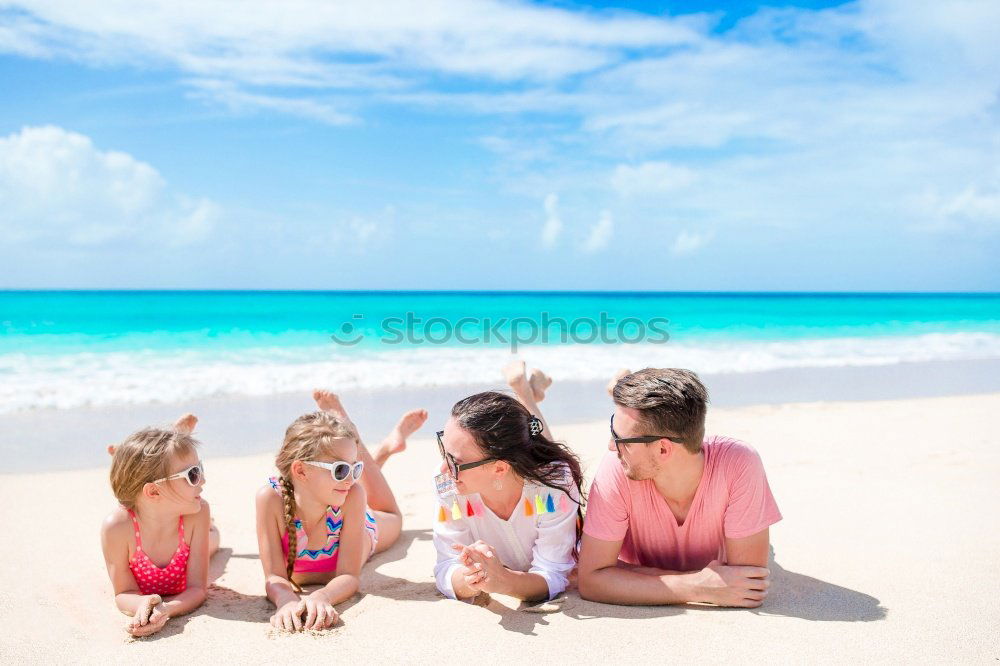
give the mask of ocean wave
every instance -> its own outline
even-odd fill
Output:
[[[200,350],[177,352],[145,351],[33,355],[24,353],[0,354],[0,413],[45,408],[66,408],[159,402],[170,403],[215,396],[258,396],[304,391],[323,385],[340,391],[497,383],[500,367],[511,358],[506,349],[484,348],[427,347],[378,351],[327,347],[259,347],[222,353]],[[991,333],[937,333],[910,336],[846,337],[773,341],[615,345],[557,345],[521,347],[518,356],[560,380],[604,380],[623,367],[687,367],[703,374],[755,372],[791,368],[886,365],[922,361],[1000,358],[1000,335]]]

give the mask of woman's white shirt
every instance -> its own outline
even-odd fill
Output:
[[[521,497],[511,516],[506,520],[497,517],[483,502],[479,494],[461,495],[452,490],[437,493],[436,520],[434,524],[433,539],[437,552],[437,562],[434,569],[438,591],[451,598],[456,598],[452,583],[452,575],[461,565],[453,544],[469,545],[479,539],[491,546],[507,569],[540,575],[547,583],[550,600],[565,590],[569,574],[576,563],[572,552],[576,543],[578,494],[569,474],[566,478],[573,495],[533,482],[525,481]]]

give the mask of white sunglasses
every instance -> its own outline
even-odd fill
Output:
[[[304,461],[306,464],[327,469],[335,481],[344,481],[351,475],[356,482],[361,476],[363,471],[364,465],[363,461],[359,461],[352,464],[345,461],[337,461],[330,463],[315,461]]]
[[[190,486],[196,486],[205,479],[203,462],[199,460],[197,463],[175,474],[159,479],[153,481],[153,483],[158,483],[181,478],[185,478]]]

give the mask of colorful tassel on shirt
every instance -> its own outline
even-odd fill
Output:
[[[447,516],[446,511],[444,506],[440,506],[438,516],[438,522],[447,522]]]
[[[471,503],[471,501],[467,501],[466,513],[468,517],[473,517],[475,516],[475,512]]]
[[[553,514],[556,510],[553,498],[551,494],[548,494],[546,502],[546,511]]]
[[[453,520],[458,520],[462,518],[462,514],[459,506],[456,499],[453,503],[451,510],[451,515]]]
[[[531,502],[529,499],[525,499],[524,506],[524,515],[529,516],[533,515],[533,511]]]
[[[565,494],[560,497],[559,504],[559,511],[564,513],[570,510],[569,500]]]
[[[540,515],[545,513],[546,511],[544,503],[540,495],[536,495],[535,499],[535,503],[536,513]]]

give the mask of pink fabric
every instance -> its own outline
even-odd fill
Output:
[[[615,453],[610,451],[602,460],[589,494],[584,529],[587,535],[605,541],[623,541],[619,559],[627,563],[676,571],[691,571],[701,569],[713,559],[725,560],[724,538],[741,539],[757,533],[780,520],[781,515],[768,484],[760,457],[752,447],[736,439],[716,436],[706,439],[703,448],[705,459],[703,476],[685,520],[679,526],[672,511],[651,480],[634,481],[627,478]]]
[[[144,595],[156,594],[165,596],[179,594],[186,589],[187,579],[187,565],[190,551],[190,547],[184,540],[183,518],[179,518],[178,529],[178,546],[166,567],[159,567],[151,560],[143,549],[137,517],[132,510],[127,510],[133,522],[136,542],[136,550],[129,562],[129,567],[139,587],[140,593]]]
[[[336,572],[339,555],[340,534],[343,522],[341,508],[328,507],[324,522],[327,532],[327,541],[323,548],[315,550],[307,549],[308,536],[299,519],[294,519],[296,531],[298,553],[293,566],[293,573],[323,573]],[[370,509],[366,506],[364,527],[371,543],[369,558],[375,553],[378,540],[377,523]],[[287,559],[289,547],[289,535],[287,530],[282,536],[283,555]],[[279,495],[282,493],[279,478],[270,476],[269,483]]]

